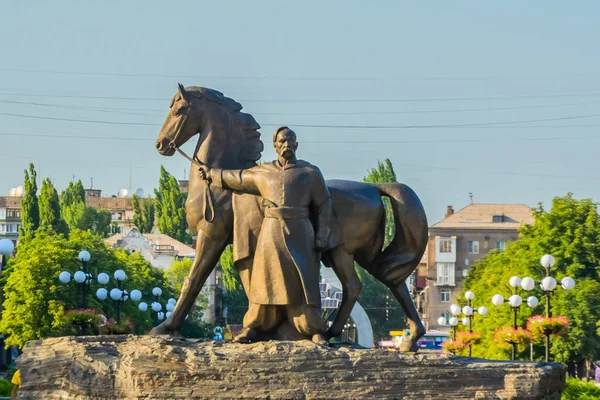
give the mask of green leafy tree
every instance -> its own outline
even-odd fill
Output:
[[[133,220],[134,224],[142,234],[151,232],[154,225],[155,216],[154,205],[150,196],[140,205],[140,199],[135,193],[132,197],[132,204],[134,213]]]
[[[520,240],[509,244],[503,252],[496,250],[490,252],[473,266],[464,282],[464,290],[472,290],[481,303],[476,305],[487,305],[490,311],[488,316],[476,318],[474,330],[482,333],[482,344],[473,347],[473,356],[505,360],[509,355],[508,350],[500,349],[493,340],[494,332],[501,327],[508,326],[512,323],[512,312],[509,306],[498,307],[489,306],[491,297],[497,293],[507,297],[512,293],[507,283],[511,276],[529,276],[539,281],[546,272],[539,262],[542,255],[551,254],[556,258],[556,264],[550,273],[559,281],[566,276],[572,276],[576,281],[575,289],[569,292],[559,288],[552,293],[551,309],[553,316],[564,315],[569,321],[570,327],[567,335],[562,338],[552,338],[551,354],[555,361],[566,361],[596,360],[600,355],[600,342],[596,336],[596,323],[600,318],[600,221],[595,203],[588,199],[578,200],[569,195],[553,198],[551,210],[547,211],[540,205],[532,211],[536,221],[532,225],[520,227]],[[533,315],[544,315],[543,291],[537,286],[532,292],[521,293],[522,296],[536,296],[541,300],[538,308],[521,307],[517,320],[519,326],[524,327],[528,318]],[[539,343],[535,348],[535,357],[542,359],[544,347]],[[528,351],[520,357],[530,356]]]
[[[68,232],[68,227],[62,218],[60,210],[59,197],[57,191],[48,178],[43,180],[38,201],[39,199],[40,228],[53,230],[58,233],[62,233],[66,235]]]
[[[85,202],[85,190],[81,181],[70,182],[66,189],[61,193],[60,200],[60,208],[62,217],[70,229],[88,230],[102,237],[107,237],[111,232],[111,216],[109,212],[105,210],[87,206]]]
[[[365,270],[357,266],[356,270],[363,285],[358,301],[363,307],[369,316],[373,329],[374,335],[376,340],[390,336],[388,331],[401,329],[406,326],[405,316],[400,306],[387,287],[377,280]],[[396,175],[391,162],[388,158],[382,162],[378,161],[376,168],[370,170],[368,174],[363,180],[364,182],[375,183],[390,183],[397,182]],[[386,214],[385,237],[385,245],[389,244],[393,238],[395,233],[393,213],[389,199],[383,198]]]
[[[159,188],[155,192],[155,206],[157,221],[157,225],[160,232],[176,239],[184,243],[190,243],[190,236],[187,231],[187,226],[185,208],[186,195],[180,192],[178,181],[171,175],[161,165],[159,183]]]
[[[37,193],[37,173],[32,162],[29,166],[29,171],[25,170],[24,173],[24,195],[21,201],[21,226],[20,233],[21,239],[27,239],[32,238],[40,223],[39,207]]]
[[[230,244],[225,250],[221,256],[219,266],[223,272],[222,278],[224,290],[223,291],[223,305],[227,310],[227,321],[231,324],[241,324],[243,320],[244,315],[248,309],[248,299],[244,290],[238,273],[234,266],[232,247]]]

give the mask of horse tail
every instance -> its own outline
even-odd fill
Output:
[[[428,242],[428,224],[423,205],[414,191],[406,185],[399,183],[385,183],[381,184],[371,184],[379,190],[380,195],[389,198],[394,218],[395,234],[393,239],[384,250],[377,255],[375,259],[367,269],[374,276],[387,285],[396,287],[404,282],[410,276],[420,263]]]

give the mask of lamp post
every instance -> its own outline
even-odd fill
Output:
[[[114,277],[117,282],[117,287],[112,289],[108,292],[106,288],[101,288],[97,290],[96,295],[99,300],[105,300],[109,296],[116,304],[117,311],[116,320],[117,323],[120,323],[121,309],[122,303],[130,298],[135,302],[140,301],[142,297],[142,293],[138,290],[134,289],[130,293],[126,290],[122,288],[124,282],[126,278],[126,273],[122,270],[118,270],[114,272]]]
[[[152,294],[153,300],[150,305],[150,307],[153,323],[154,326],[158,325],[158,321],[162,321],[166,317],[170,316],[173,310],[176,303],[176,299],[170,298],[167,303],[166,308],[166,315],[162,310],[163,305],[159,302],[162,295],[162,289],[158,287],[154,287],[152,290]],[[149,307],[146,302],[141,302],[138,306],[139,310],[143,312],[147,311]]]
[[[89,294],[92,281],[96,280],[99,284],[104,285],[109,282],[109,276],[105,273],[100,273],[95,277],[90,271],[88,262],[90,261],[91,257],[90,252],[83,250],[79,252],[77,259],[81,264],[81,265],[74,261],[79,270],[74,273],[72,277],[70,272],[66,271],[62,271],[59,275],[59,279],[62,283],[67,284],[73,279],[76,283],[80,284],[81,296],[81,307],[86,309],[88,302],[88,294]]]
[[[476,313],[482,316],[484,316],[488,313],[488,309],[483,306],[479,307],[476,311],[473,306],[473,301],[475,297],[474,293],[471,291],[467,291],[464,296],[468,304],[462,308],[456,304],[452,304],[450,308],[450,313],[456,318],[458,326],[458,318],[462,312],[465,317],[462,318],[462,324],[468,327],[469,333],[473,332],[472,326],[472,322]],[[469,357],[473,356],[472,355],[472,345],[469,345]],[[440,317],[438,323],[442,321],[443,317]]]
[[[527,277],[522,280],[518,276],[514,276],[509,279],[509,284],[513,289],[513,295],[509,296],[508,302],[513,311],[513,321],[512,326],[513,330],[517,330],[517,312],[521,305],[523,300],[518,293],[518,287],[520,286],[527,291],[532,290],[534,286],[534,282],[532,278]],[[504,302],[504,296],[497,294],[492,297],[492,303],[496,306],[501,306]],[[538,304],[538,299],[533,296],[529,296],[526,301],[527,306],[534,309]],[[512,343],[511,360],[515,360],[516,356],[516,344]]]
[[[550,274],[550,269],[555,265],[555,260],[553,256],[549,254],[545,254],[540,261],[541,265],[545,268],[545,275],[541,282],[539,282],[540,286],[544,293],[546,300],[545,314],[546,318],[550,318],[552,315],[550,304],[550,296],[557,286],[557,282]],[[574,279],[569,277],[564,277],[561,281],[561,287],[565,290],[572,290],[575,285]],[[544,338],[545,350],[545,361],[548,362],[550,357],[549,351],[551,343],[550,342],[550,335],[546,334]]]

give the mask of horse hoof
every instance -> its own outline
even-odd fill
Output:
[[[400,344],[399,351],[403,353],[407,353],[411,352],[413,353],[418,351],[419,349],[417,343],[410,340],[409,340]]]

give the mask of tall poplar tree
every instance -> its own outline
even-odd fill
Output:
[[[150,196],[140,204],[140,199],[135,193],[132,197],[132,204],[134,213],[133,220],[134,224],[142,234],[151,232],[154,225],[155,213],[154,204],[152,204],[152,199]]]
[[[39,208],[37,194],[37,172],[35,171],[34,164],[30,162],[29,171],[25,170],[24,173],[24,194],[21,203],[21,224],[20,235],[22,239],[32,238],[40,223]]]
[[[178,181],[161,166],[159,182],[159,188],[154,190],[156,199],[155,206],[157,221],[157,225],[160,232],[176,239],[184,243],[190,243],[190,236],[187,232],[187,227],[185,207],[186,196],[180,191]]]
[[[58,194],[55,188],[52,184],[50,180],[47,178],[43,180],[38,201],[39,199],[40,228],[53,230],[58,233],[68,234],[68,229],[66,224],[62,218],[61,213]]]

